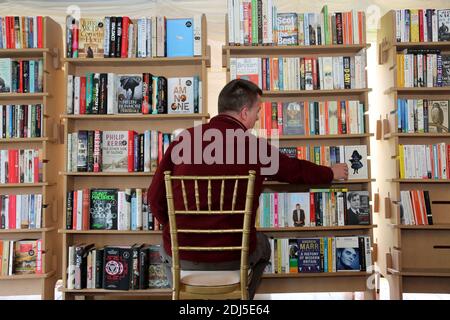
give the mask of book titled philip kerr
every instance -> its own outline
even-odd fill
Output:
[[[142,74],[121,74],[117,76],[117,82],[116,87],[118,107],[118,113],[142,113],[143,87],[143,79]]]
[[[166,33],[167,53],[167,57],[178,57],[183,56],[192,57],[194,54],[194,33],[193,18],[181,18],[179,19],[166,19]]]
[[[128,131],[104,131],[102,139],[102,157],[103,161],[102,168],[104,172],[128,172]]]
[[[131,246],[109,246],[105,247],[104,254],[104,260],[103,279],[104,289],[115,290],[128,290],[130,285],[131,261]]]
[[[194,113],[194,77],[180,77],[178,78],[168,78],[168,114],[190,114]]]

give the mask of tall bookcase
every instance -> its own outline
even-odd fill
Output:
[[[279,147],[293,147],[311,145],[329,146],[334,145],[366,145],[368,154],[370,156],[370,138],[369,121],[367,113],[369,104],[368,94],[372,89],[365,88],[363,89],[328,90],[274,91],[263,91],[262,101],[280,102],[303,101],[307,100],[322,101],[341,99],[350,100],[357,100],[364,103],[365,113],[364,117],[365,129],[365,134],[331,135],[317,135],[313,136],[295,135],[279,135]],[[360,272],[299,273],[265,274],[257,293],[329,292],[364,292],[367,299],[374,298],[375,291],[367,288],[366,282],[372,273]],[[363,49],[369,47],[364,38],[363,44],[353,45],[327,45],[293,46],[262,45],[250,46],[228,45],[228,18],[226,15],[225,22],[226,45],[222,49],[222,63],[227,73],[227,82],[231,80],[230,69],[230,58],[261,58],[285,56],[291,57],[354,56]],[[265,233],[268,237],[279,238],[301,238],[368,235],[373,239],[373,229],[377,226],[372,223],[372,211],[370,225],[321,227],[297,227],[257,228],[257,230]],[[314,186],[318,188],[346,188],[350,190],[367,190],[372,200],[371,177],[370,160],[368,160],[368,179],[341,181],[333,181],[331,185]],[[294,185],[273,181],[265,181],[263,192],[307,192],[312,186],[302,185]],[[372,242],[372,253],[373,261],[376,262],[376,244]]]
[[[426,87],[404,88],[398,86],[397,75],[396,54],[405,49],[439,49],[443,51],[450,51],[450,42],[396,42],[396,13],[393,9],[382,17],[378,36],[379,76],[379,85],[384,91],[384,97],[377,106],[382,120],[382,139],[377,142],[378,160],[383,169],[379,171],[378,188],[383,192],[384,204],[380,208],[379,226],[375,233],[379,241],[379,251],[381,272],[389,281],[391,299],[402,299],[404,293],[450,293],[450,258],[449,254],[450,232],[450,217],[448,213],[449,208],[450,180],[400,179],[399,171],[398,144],[422,144],[450,143],[450,133],[397,133],[397,99],[415,99],[450,100],[450,87]],[[433,216],[434,225],[402,225],[400,213],[400,191],[413,189],[429,190]]]
[[[206,16],[202,14],[202,55],[193,57],[157,58],[64,58],[66,81],[68,75],[82,76],[87,72],[111,72],[119,74],[146,73],[146,72],[167,77],[184,77],[198,75],[202,83],[202,113],[183,115],[161,114],[74,115],[63,115],[65,144],[67,148],[67,134],[81,130],[134,130],[140,133],[150,129],[168,133],[180,128],[187,128],[197,124],[206,122],[209,117],[207,109],[208,104],[207,95],[207,69],[210,65],[210,49],[207,45],[207,26]],[[162,231],[128,231],[106,230],[88,230],[80,231],[62,229],[58,231],[63,234],[62,261],[64,299],[89,298],[115,296],[123,296],[161,298],[171,298],[171,289],[121,290],[87,289],[77,290],[67,289],[67,281],[68,247],[75,244],[86,243],[94,243],[96,247],[108,245],[132,245],[136,243],[157,244],[162,244]],[[67,191],[88,188],[148,188],[154,173],[150,172],[118,173],[104,172],[95,173],[91,172],[60,172],[63,176],[64,202],[66,208]],[[65,152],[65,163],[67,163],[67,152]],[[65,222],[65,209],[63,214]]]
[[[62,166],[61,153],[63,149],[60,140],[59,115],[63,106],[62,96],[58,94],[62,81],[63,73],[60,67],[59,55],[62,51],[62,34],[60,25],[48,17],[43,17],[43,48],[31,49],[0,49],[0,58],[27,59],[43,59],[43,93],[0,93],[0,104],[43,104],[43,133],[41,138],[0,138],[0,149],[40,149],[43,157],[42,182],[38,183],[29,183],[1,184],[0,189],[0,194],[42,194],[42,227],[38,229],[12,229],[0,230],[0,240],[42,239],[42,274],[36,274],[4,276],[0,276],[0,295],[40,295],[42,299],[53,299],[55,283],[61,271],[58,262],[60,255],[60,237],[56,231],[61,221],[58,213],[61,209],[61,202],[57,199],[62,199],[57,187],[58,171]]]

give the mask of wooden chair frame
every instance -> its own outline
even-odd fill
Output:
[[[248,300],[248,261],[250,228],[252,208],[254,193],[255,171],[250,170],[248,175],[220,176],[172,176],[170,171],[164,171],[170,229],[172,256],[172,295],[174,300],[183,299],[237,299]],[[240,273],[240,283],[231,285],[211,286],[193,286],[180,283],[180,275],[181,271],[180,267],[179,254],[179,250],[192,251],[220,251],[241,250]],[[178,229],[176,223],[176,214],[189,215],[195,215],[212,214],[216,215],[231,214],[244,214],[243,225],[242,229]],[[242,241],[241,246],[209,247],[191,246],[179,246],[177,233],[208,234],[242,233]],[[185,210],[175,210],[172,185],[172,180],[181,180],[182,193]],[[245,210],[235,210],[237,196],[238,180],[248,180],[247,186],[245,206]],[[231,210],[223,210],[224,201],[225,185],[225,180],[235,180],[231,208]],[[208,210],[200,210],[200,200],[198,184],[199,180],[208,180],[208,192],[207,196],[208,206]],[[220,210],[211,210],[212,204],[212,186],[211,181],[221,181],[220,206]],[[185,181],[194,180],[196,210],[188,210],[188,202],[186,194]]]

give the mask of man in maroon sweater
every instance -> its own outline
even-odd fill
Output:
[[[148,200],[153,214],[163,225],[163,245],[160,252],[171,282],[171,247],[164,178],[164,171],[170,170],[173,175],[247,175],[250,169],[256,171],[250,238],[249,262],[252,273],[249,285],[249,296],[252,300],[265,267],[269,263],[271,251],[267,237],[261,233],[257,233],[255,227],[256,213],[265,178],[269,178],[282,182],[310,185],[327,185],[334,179],[347,179],[348,169],[346,164],[338,164],[331,167],[321,166],[308,161],[290,158],[279,152],[277,148],[267,143],[265,139],[255,137],[249,134],[248,130],[253,128],[258,118],[262,93],[261,89],[250,81],[240,79],[231,81],[221,91],[218,102],[219,114],[211,119],[209,123],[184,130],[175,141],[170,144],[154,176],[148,192]],[[180,251],[181,269],[188,270],[222,270],[239,269],[240,252],[208,252]],[[238,215],[227,216],[197,217],[190,215],[177,217],[177,226],[184,229],[207,228],[238,228],[242,226],[242,216]],[[241,234],[230,234],[219,235],[188,235],[178,234],[179,245],[201,245],[216,246],[241,245]],[[174,182],[173,186],[175,209],[184,209],[180,184]],[[245,202],[246,181],[238,186],[236,209],[243,209]],[[230,209],[234,181],[230,181],[225,187],[224,210]],[[194,188],[193,183],[186,182],[187,196],[190,201],[189,210],[196,210]],[[212,199],[213,209],[217,210],[220,202],[220,184],[211,186],[213,190]],[[208,208],[206,184],[199,184],[200,204],[201,208]]]

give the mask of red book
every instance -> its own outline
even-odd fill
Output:
[[[310,224],[311,226],[315,226],[315,208],[314,197],[314,193],[312,192],[310,192]]]
[[[343,133],[342,130],[342,121],[341,114],[342,110],[341,105],[341,101],[337,101],[337,113],[338,117],[337,115],[338,121],[338,134],[342,134]]]
[[[40,182],[39,179],[40,163],[39,159],[39,155],[38,155],[33,158],[34,163],[34,170],[33,174],[34,178],[34,183],[36,183]]]
[[[6,44],[6,48],[10,49],[9,48],[11,47],[10,42],[10,32],[8,32],[9,30],[10,22],[10,18],[11,17],[7,16],[5,18],[5,30]]]
[[[424,223],[422,217],[422,215],[420,209],[420,205],[418,197],[418,190],[411,190],[410,192],[411,196],[413,209],[414,215],[416,221],[416,225],[423,225]]]
[[[80,114],[86,114],[86,78],[87,77],[84,76],[80,77]]]
[[[134,172],[134,138],[135,132],[130,130],[128,132],[128,172]]]
[[[316,90],[318,89],[318,83],[319,83],[318,79],[317,66],[317,59],[315,58],[311,58],[312,70],[313,85],[313,89]]]
[[[42,16],[38,16],[37,19],[37,30],[38,44],[38,48],[43,48],[43,18]]]
[[[9,25],[10,43],[10,48],[13,49],[15,48],[15,39],[14,22],[14,17],[11,16],[9,21]]]
[[[329,133],[329,126],[328,103],[329,102],[325,101],[324,104],[325,121],[325,132],[327,136]]]
[[[21,59],[19,62],[19,93],[23,93],[24,81],[23,77],[24,75],[23,62]]]
[[[8,152],[8,182],[11,183],[18,183],[18,150],[12,149],[11,148]]]
[[[424,42],[424,31],[423,26],[424,28],[423,15],[423,10],[421,9],[418,10],[419,22],[419,40],[420,42]]]
[[[271,106],[271,102],[264,102],[263,107],[264,107],[265,117],[265,127],[267,136],[270,136],[271,125],[272,119]]]
[[[16,218],[17,220],[16,211],[16,195],[9,195],[9,206],[8,210],[9,214],[9,219],[8,228],[11,229],[16,229]]]
[[[266,58],[261,58],[262,70],[262,84],[261,88],[263,91],[266,90],[266,85],[267,73]]]
[[[127,58],[128,56],[128,39],[129,17],[123,17],[122,20],[122,29],[121,56],[123,58]]]
[[[162,132],[158,132],[158,165],[161,161],[164,153],[163,150],[163,143]]]
[[[359,43],[361,44],[365,43],[364,38],[363,21],[363,12],[359,11],[361,12],[358,12],[358,29]]]
[[[82,210],[82,230],[89,230],[90,216],[90,194],[89,189],[83,189],[82,194],[83,194],[82,205],[83,205]]]
[[[450,144],[448,144],[447,147],[447,178],[450,179]]]
[[[73,193],[73,206],[72,213],[73,211],[72,218],[72,230],[77,230],[77,211],[78,207],[77,204],[78,194],[77,190],[74,190]]]
[[[79,29],[75,26],[77,25],[73,25],[72,28],[72,49],[73,57],[76,58],[78,57],[78,49]]]
[[[424,191],[422,190],[418,190],[418,196],[420,201],[421,215],[423,222],[426,225],[428,225],[428,221],[426,208],[425,203]]]

